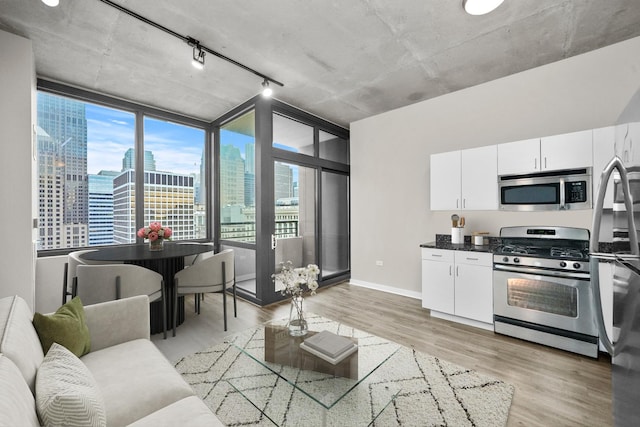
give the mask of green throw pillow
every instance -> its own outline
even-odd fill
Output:
[[[76,297],[62,306],[53,315],[43,315],[36,312],[33,319],[33,324],[39,337],[45,355],[53,343],[57,343],[65,347],[78,357],[90,352],[90,337],[88,327],[85,320],[85,315],[82,303],[79,297]]]

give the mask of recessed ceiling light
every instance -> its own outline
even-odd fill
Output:
[[[43,3],[48,6],[53,7],[54,7],[59,5],[59,0],[42,0]]]
[[[504,0],[463,0],[463,7],[468,14],[475,15],[483,15],[488,13],[494,10],[503,3]]]

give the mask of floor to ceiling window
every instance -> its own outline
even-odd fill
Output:
[[[144,225],[157,220],[173,230],[172,240],[182,240],[203,239],[207,237],[206,225],[207,221],[207,189],[205,177],[205,130],[146,116],[144,120]]]
[[[37,100],[37,128],[39,199],[39,251],[62,251],[91,246],[132,243],[136,242],[136,229],[153,221],[159,221],[175,230],[172,240],[205,239],[211,235],[208,205],[207,178],[210,172],[206,146],[209,124],[48,82],[39,81]],[[138,195],[136,191],[137,185],[143,185],[144,191]]]
[[[348,131],[275,100],[256,97],[213,123],[219,137],[220,238],[221,248],[233,248],[236,254],[236,266],[242,279],[239,284],[243,296],[262,305],[283,299],[271,277],[283,263],[290,261],[295,267],[317,264],[321,268],[320,287],[348,278],[350,270],[349,249],[349,186]],[[238,184],[244,179],[244,188]]]
[[[255,134],[255,112],[252,108],[220,126],[219,133],[219,204],[220,231],[219,238],[222,243],[221,249],[233,248],[235,255],[235,262],[237,286],[244,292],[254,298],[256,294],[256,183]]]

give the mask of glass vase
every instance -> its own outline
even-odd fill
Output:
[[[162,251],[163,249],[163,245],[164,239],[160,239],[160,238],[153,241],[149,240],[149,250],[152,251]]]
[[[288,331],[291,336],[305,336],[308,332],[308,326],[307,322],[304,317],[304,312],[303,308],[304,298],[301,296],[293,296],[291,300],[290,313],[288,325]]]

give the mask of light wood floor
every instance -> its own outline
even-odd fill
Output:
[[[596,360],[452,322],[430,317],[428,310],[422,308],[420,300],[390,294],[343,283],[320,291],[317,295],[305,298],[306,310],[328,317],[448,361],[498,378],[515,386],[515,393],[509,417],[508,426],[611,426],[611,360],[603,354]],[[187,300],[187,317],[184,324],[178,327],[177,336],[162,340],[162,333],[151,338],[172,363],[186,355],[220,342],[224,337],[271,319],[288,316],[288,302],[262,308],[238,299],[238,318],[233,318],[231,298],[228,298],[229,310],[229,327],[227,332],[223,332],[221,294],[206,295],[199,317],[193,313],[193,300]]]

